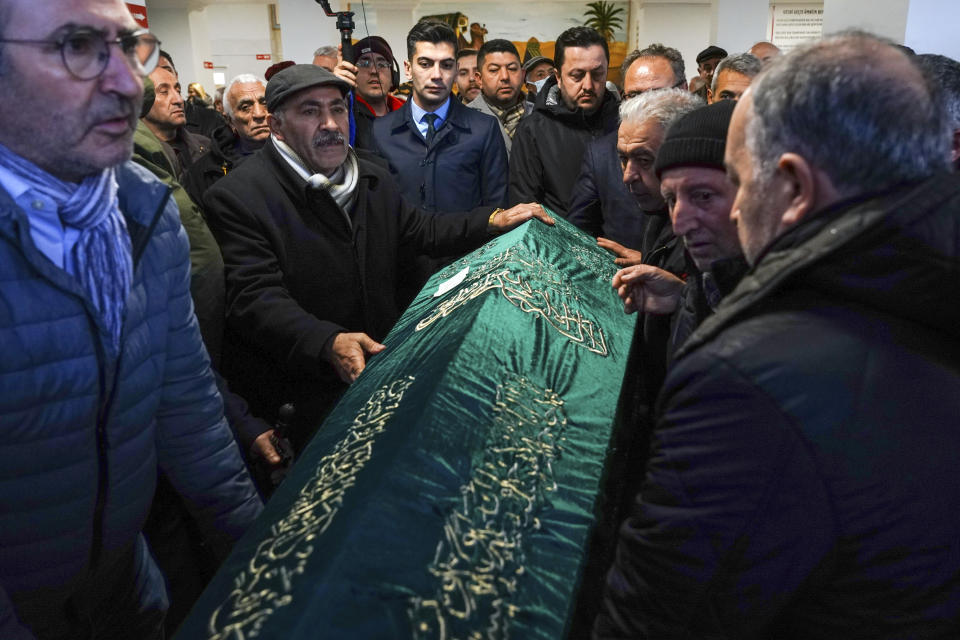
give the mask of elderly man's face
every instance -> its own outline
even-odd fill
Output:
[[[608,64],[603,49],[599,44],[586,47],[569,47],[565,49],[558,82],[561,96],[569,109],[580,108],[588,114],[595,112],[600,106],[604,95]]]
[[[153,130],[163,132],[168,135],[173,135],[177,128],[184,126],[186,122],[184,107],[184,101],[181,94],[181,86],[176,76],[165,69],[157,68],[149,75],[155,86],[155,101],[151,109],[144,118]]]
[[[664,209],[664,201],[661,195],[661,186],[654,170],[656,156],[663,141],[664,133],[663,128],[657,120],[651,118],[638,123],[628,122],[622,123],[618,131],[617,150],[623,172],[623,181],[630,191],[643,211],[654,212]]]
[[[110,58],[103,73],[93,80],[77,80],[64,68],[59,49],[39,45],[7,43],[3,45],[0,74],[3,90],[0,94],[0,143],[61,179],[75,181],[130,158],[143,89],[142,78],[117,46],[109,46]],[[138,29],[124,3],[118,0],[4,0],[5,17],[2,37],[24,39],[54,39],[72,27],[86,27],[102,31],[108,39]]]
[[[532,84],[549,76],[555,74],[555,67],[547,61],[541,61],[526,72],[525,83]]]
[[[229,119],[234,130],[240,138],[261,143],[271,134],[267,120],[268,112],[266,107],[265,88],[261,82],[238,82],[232,85],[226,97],[231,107],[232,113]]]
[[[682,166],[664,170],[661,180],[661,192],[667,206],[675,235],[682,238],[688,252],[699,270],[707,271],[715,261],[736,256],[741,253],[736,226],[730,218],[730,214],[736,191],[723,170],[708,167]]]
[[[722,69],[716,79],[716,92],[708,87],[708,104],[723,100],[739,100],[742,95],[751,84],[752,78],[739,72],[728,69]]]
[[[736,224],[741,246],[748,262],[753,265],[760,253],[777,235],[783,213],[780,206],[754,177],[755,161],[746,146],[746,132],[753,115],[752,100],[748,92],[734,110],[729,129],[724,160],[728,176],[737,191],[731,212],[731,219]]]
[[[457,60],[457,74],[456,79],[459,95],[463,97],[464,102],[469,102],[476,98],[481,92],[481,88],[477,76],[477,57],[475,53],[471,55],[464,55]]]
[[[624,95],[625,100],[651,90],[673,87],[684,83],[685,79],[675,77],[671,64],[666,58],[658,57],[641,57],[634,61],[628,69],[623,83]]]
[[[302,90],[285,101],[279,108],[280,113],[271,115],[270,124],[272,133],[296,152],[310,171],[330,176],[346,159],[348,151],[349,129],[348,105],[339,89],[331,86],[319,86]]]
[[[413,98],[418,105],[425,110],[431,111],[441,106],[449,97],[457,71],[457,64],[453,45],[445,42],[437,43],[417,42],[412,59],[404,62],[405,68],[412,80]]]
[[[501,108],[505,108],[515,105],[518,97],[523,80],[523,73],[519,58],[514,54],[507,52],[492,52],[485,55],[482,67],[479,72],[482,92],[487,101]]]
[[[315,56],[312,62],[313,65],[321,67],[332,72],[338,63],[338,58],[335,56]]]
[[[698,64],[698,72],[700,76],[709,82],[712,78],[713,73],[716,67],[723,58],[721,57],[707,58]]]
[[[771,43],[765,42],[760,42],[751,47],[750,52],[760,60],[765,68],[776,57],[781,54],[780,49]]]

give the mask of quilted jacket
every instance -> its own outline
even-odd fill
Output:
[[[0,638],[19,637],[10,602],[25,625],[45,607],[57,607],[133,545],[150,506],[159,468],[172,482],[213,538],[236,539],[262,508],[223,416],[222,405],[202,344],[190,296],[189,246],[168,188],[133,163],[118,167],[119,198],[133,246],[134,278],[126,309],[120,358],[108,359],[102,346],[106,331],[75,279],[52,264],[32,243],[25,213],[0,189],[0,470]]]

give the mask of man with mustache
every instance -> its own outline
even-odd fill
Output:
[[[402,245],[433,256],[467,252],[497,233],[535,216],[549,222],[540,205],[522,205],[506,211],[485,204],[468,213],[427,214],[408,205],[388,170],[357,155],[347,143],[350,83],[314,65],[294,65],[272,76],[265,90],[272,136],[261,151],[208,190],[204,202],[210,225],[219,240],[226,266],[228,346],[224,354],[224,373],[258,416],[273,418],[281,404],[293,401],[297,411],[292,436],[294,447],[300,451],[336,400],[362,371],[368,359],[383,351],[382,341],[400,314],[397,289]],[[495,121],[489,117],[497,142],[503,146]]]
[[[230,81],[224,93],[224,114],[227,124],[214,131],[209,152],[194,162],[184,175],[183,185],[195,202],[202,203],[203,195],[209,187],[251,156],[264,145],[270,134],[267,118],[265,87],[261,80],[251,74],[241,74]]]
[[[262,508],[227,425],[190,300],[189,245],[168,189],[142,168],[129,162],[146,73],[156,64],[158,40],[138,27],[121,0],[6,0],[0,25],[0,79],[5,89],[0,96],[0,332],[0,427],[3,433],[0,470],[0,636],[6,640],[37,638],[160,638],[167,601],[164,582],[140,533],[161,471],[223,553]]]
[[[143,122],[159,139],[173,149],[176,159],[176,178],[181,181],[185,173],[192,163],[210,149],[210,139],[202,135],[189,132],[186,128],[187,121],[185,110],[185,103],[181,95],[181,86],[176,74],[165,68],[157,67],[149,76],[155,86],[155,100],[152,108],[143,118]]]
[[[592,139],[617,130],[617,98],[605,88],[609,58],[607,42],[599,33],[588,27],[572,27],[557,37],[554,56],[560,73],[549,79],[538,93],[537,102],[533,112],[521,121],[514,136],[510,166],[510,203],[540,201],[560,215],[567,217],[571,194],[578,177],[586,146]]]

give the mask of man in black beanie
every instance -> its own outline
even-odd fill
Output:
[[[673,314],[668,352],[672,353],[738,282],[747,268],[738,239],[736,226],[729,217],[737,190],[726,176],[723,162],[727,132],[735,101],[722,101],[693,111],[679,119],[668,131],[656,157],[655,172],[661,183],[661,192],[667,205],[674,234],[683,240],[687,261],[686,282],[671,273],[650,265],[636,265],[620,270],[614,278],[614,285],[623,299],[626,310],[657,314]]]

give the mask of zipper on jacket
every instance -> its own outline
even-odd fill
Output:
[[[103,543],[103,523],[109,483],[109,461],[108,457],[109,443],[107,428],[110,410],[115,399],[118,382],[118,375],[113,375],[109,390],[107,387],[107,376],[105,368],[105,355],[102,342],[97,331],[96,335],[100,391],[100,399],[98,407],[96,429],[98,464],[98,484],[93,523],[93,536],[90,562],[91,568],[95,568],[99,562]],[[118,374],[123,352],[123,339],[119,342],[121,346],[114,363]]]
[[[100,560],[103,532],[103,519],[109,475],[107,455],[108,447],[106,428],[106,419],[108,411],[108,395],[106,387],[105,355],[97,326],[91,321],[93,335],[96,342],[99,384],[98,405],[96,423],[96,439],[98,466],[98,481],[93,523],[92,541],[90,556],[90,569],[96,568]]]

